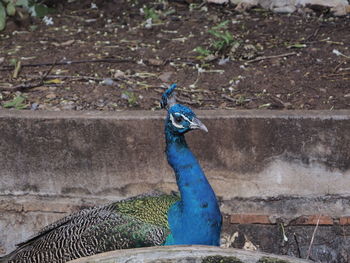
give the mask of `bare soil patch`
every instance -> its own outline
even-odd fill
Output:
[[[40,19],[10,20],[5,31],[1,32],[0,61],[0,107],[51,110],[92,110],[159,109],[159,97],[163,91],[162,84],[178,83],[179,88],[178,95],[181,102],[190,104],[193,108],[208,109],[350,109],[350,17],[332,17],[322,13],[301,13],[289,15],[275,14],[255,8],[248,13],[237,13],[232,6],[225,6],[198,4],[176,1],[153,2],[147,1],[98,0],[93,2],[97,8],[89,1],[62,2],[57,7],[57,14],[51,15],[54,25],[45,25]],[[232,45],[221,50],[216,56],[202,57],[194,49],[198,47],[208,48],[217,39],[208,31],[224,21],[228,21],[224,30],[230,32],[238,46],[232,50]],[[12,64],[21,60],[17,78]]]

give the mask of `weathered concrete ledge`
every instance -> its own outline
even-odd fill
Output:
[[[167,164],[164,154],[163,124],[164,112],[145,112],[139,111],[110,113],[90,112],[52,112],[0,111],[0,161],[1,175],[0,194],[29,194],[61,195],[126,196],[165,186],[174,189],[172,173]],[[281,195],[296,196],[318,196],[327,194],[350,195],[350,111],[203,111],[197,113],[209,128],[209,133],[192,132],[188,136],[189,142],[218,193],[226,199],[237,197],[268,197]]]
[[[0,110],[0,232],[5,234],[0,238],[0,254],[11,251],[16,243],[23,240],[43,226],[61,217],[66,213],[83,207],[123,198],[157,189],[167,191],[176,189],[174,178],[165,158],[163,131],[164,111],[150,112],[140,111],[118,112],[54,112],[8,111]],[[350,111],[197,111],[198,115],[208,127],[210,133],[193,132],[187,135],[189,144],[197,156],[222,203],[221,210],[227,214],[257,214],[268,215],[271,220],[285,218],[287,223],[298,216],[320,214],[331,217],[332,222],[350,216]]]
[[[310,261],[300,259],[292,257],[280,256],[259,252],[255,252],[236,249],[224,249],[216,247],[202,246],[169,246],[165,247],[157,247],[120,250],[113,251],[71,261],[68,263],[122,263],[126,262],[131,263],[175,263],[179,262],[184,263],[188,262],[205,263],[219,263],[223,262],[232,263],[306,263]]]

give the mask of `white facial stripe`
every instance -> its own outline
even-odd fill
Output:
[[[195,123],[189,120],[186,116],[182,115],[183,118],[190,123],[190,127],[193,128],[197,127],[198,125]]]
[[[174,118],[172,114],[170,114],[170,119],[172,123],[175,127],[179,129],[183,129],[185,127],[183,125],[176,123],[176,120],[175,122]]]
[[[182,114],[181,113],[182,118],[190,123],[192,123],[187,117]]]

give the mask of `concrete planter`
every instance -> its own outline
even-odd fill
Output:
[[[311,261],[302,260],[295,258],[274,255],[263,253],[234,249],[223,249],[215,247],[201,246],[170,246],[168,247],[159,247],[149,248],[133,249],[113,251],[71,261],[69,263],[137,263],[219,263],[306,263]]]

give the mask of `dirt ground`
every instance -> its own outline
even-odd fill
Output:
[[[155,1],[97,0],[95,1],[62,1],[56,7],[57,13],[50,15],[53,25],[47,25],[39,18],[9,18],[6,30],[0,33],[0,108],[52,110],[91,110],[158,109],[160,96],[164,89],[163,84],[177,83],[179,87],[178,95],[179,101],[194,108],[209,109],[350,109],[350,17],[331,17],[325,10],[307,9],[292,15],[276,14],[257,8],[244,13],[236,12],[233,5],[218,5],[195,3],[190,4],[184,1]],[[229,32],[231,40],[220,49],[214,47],[225,39],[220,36]],[[207,54],[194,51],[198,47],[206,50]]]

